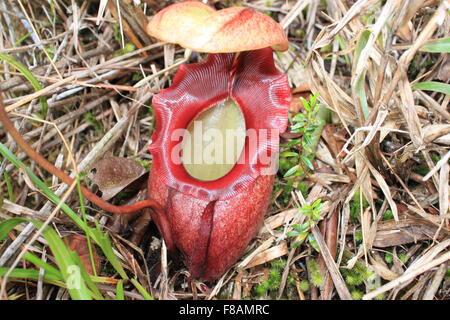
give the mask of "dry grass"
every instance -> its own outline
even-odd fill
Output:
[[[287,30],[290,41],[290,51],[276,56],[277,67],[288,75],[295,99],[306,87],[319,94],[319,103],[333,111],[331,122],[326,125],[317,148],[314,172],[301,177],[277,178],[273,201],[263,227],[240,261],[215,283],[188,285],[185,267],[169,257],[157,231],[151,227],[138,247],[136,239],[123,232],[132,218],[114,218],[88,206],[88,222],[97,221],[104,230],[111,230],[115,251],[125,270],[156,298],[163,299],[353,299],[446,299],[450,298],[448,262],[450,258],[449,191],[450,124],[449,94],[415,89],[414,84],[427,81],[450,82],[450,59],[448,53],[430,53],[422,49],[425,43],[450,36],[450,1],[352,0],[256,1],[238,2],[269,14]],[[46,157],[67,171],[72,169],[71,156],[75,159],[77,172],[85,172],[99,159],[109,155],[132,157],[152,162],[147,150],[154,127],[150,101],[152,95],[168,85],[180,64],[202,58],[179,47],[156,42],[146,35],[143,26],[147,18],[167,4],[149,0],[135,6],[132,1],[90,1],[17,1],[0,1],[0,54],[8,55],[23,64],[41,84],[41,88],[33,87],[21,73],[0,58],[0,88],[8,111],[21,132]],[[0,221],[21,216],[48,222],[62,235],[81,232],[41,194],[23,172],[5,160],[0,164],[0,190],[4,199],[0,208]],[[22,268],[35,268],[20,258],[27,249],[49,262],[54,261],[44,240],[31,224],[17,226],[0,245],[0,266],[11,266],[15,259]],[[10,299],[68,299],[65,289],[43,282],[41,278],[36,281],[19,282],[14,279],[4,279],[2,289]],[[318,199],[322,202],[320,223],[310,230],[310,239],[299,246],[293,245],[299,238],[288,236],[291,230],[309,219],[298,211]],[[113,280],[98,285],[105,297],[115,298],[118,275],[104,263],[100,274]],[[64,196],[68,187],[28,163],[58,196]],[[24,121],[41,113],[39,100],[46,96],[49,109],[44,122]],[[125,284],[125,297],[142,300],[143,296],[135,287]],[[15,143],[7,138],[0,128],[1,141],[12,151],[16,151]],[[78,197],[69,197],[66,202],[76,211],[79,207]],[[149,220],[142,215],[133,226],[143,229]],[[220,8],[238,1],[208,1]],[[63,136],[67,149],[57,135],[58,129]],[[26,156],[18,150],[17,157],[26,161]],[[293,113],[305,111],[292,106]]]

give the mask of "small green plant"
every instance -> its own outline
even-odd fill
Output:
[[[292,120],[291,133],[303,133],[302,137],[298,139],[294,139],[284,146],[288,149],[279,155],[281,159],[291,158],[288,161],[280,161],[280,168],[284,170],[283,165],[287,162],[294,165],[289,167],[284,173],[284,177],[298,176],[302,176],[306,174],[311,170],[314,170],[313,161],[318,140],[317,133],[317,129],[323,125],[324,121],[317,115],[321,105],[317,103],[318,94],[316,93],[307,100],[301,97],[300,97],[305,109],[305,113],[300,112],[293,117]],[[300,147],[301,153],[297,152]]]
[[[356,190],[351,201],[350,202],[350,219],[352,223],[358,223],[360,218],[360,213],[366,209],[369,205],[368,201],[365,198],[359,189],[357,190]],[[361,208],[361,204],[362,206],[362,211]]]
[[[411,170],[415,173],[419,174],[423,176],[425,176],[429,171],[429,169],[427,165],[425,164],[421,164],[413,166]]]
[[[299,213],[305,215],[307,218],[305,222],[301,224],[294,224],[291,229],[286,235],[290,238],[294,238],[294,242],[291,244],[294,248],[299,246],[305,242],[305,240],[317,251],[319,252],[319,248],[316,240],[311,233],[311,228],[316,226],[321,218],[321,211],[323,204],[319,198],[310,205],[306,205],[299,209]]]
[[[103,129],[103,125],[101,121],[97,120],[93,114],[89,112],[84,115],[85,120],[94,128],[97,133],[102,133]]]
[[[143,74],[140,72],[136,72],[132,74],[132,76],[131,81],[133,82],[137,82],[143,79]]]
[[[116,24],[113,24],[114,35],[114,39],[119,43],[123,42],[122,41],[122,35],[119,23],[114,23]]]
[[[50,58],[53,59],[55,54],[55,52],[54,48],[50,47],[46,47],[48,48],[44,48],[44,49]]]

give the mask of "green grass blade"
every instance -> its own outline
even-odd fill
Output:
[[[9,232],[15,227],[24,221],[20,220],[16,219],[18,218],[13,218],[4,221],[1,223],[0,224],[0,241],[2,241],[6,239],[7,237],[8,232]]]
[[[6,183],[9,200],[12,202],[15,202],[14,190],[13,189],[9,175],[5,170],[4,174],[4,178]]]
[[[45,262],[41,259],[33,254],[29,252],[28,252],[24,254],[23,259],[34,264],[35,265],[45,270],[46,273],[49,273],[59,277],[59,280],[62,280],[62,276],[59,270],[58,270],[51,265]]]
[[[84,203],[84,199],[81,190],[81,185],[80,180],[78,175],[76,179],[77,185],[77,189],[79,197],[81,211],[82,213],[83,221],[86,226],[88,225],[87,221],[85,208]],[[86,233],[86,236],[88,248],[90,256],[90,260],[93,272],[95,277],[97,275],[97,271],[95,265],[94,257],[92,247],[92,245],[89,233]]]
[[[119,280],[116,287],[116,300],[125,300],[124,295],[124,293],[123,280]]]
[[[153,298],[145,289],[136,279],[131,279],[131,281],[136,288],[143,297],[147,300],[154,300]]]
[[[421,82],[414,85],[413,85],[412,89],[415,90],[422,90],[439,92],[445,94],[450,95],[450,84],[432,81],[427,81],[429,82]]]
[[[21,46],[24,41],[33,33],[31,32],[29,32],[17,40],[14,44],[15,47]]]
[[[10,273],[10,277],[13,278],[29,279],[36,280],[36,282],[39,278],[39,270],[31,269],[26,269],[16,268]],[[45,282],[49,282],[60,281],[63,279],[54,274],[45,272],[43,279]],[[0,267],[0,276],[4,276],[8,273],[9,269],[8,267]],[[59,283],[62,284],[59,286],[64,286],[63,283]]]
[[[28,80],[35,90],[35,91],[39,91],[43,89],[43,88],[39,82],[33,74],[29,71],[27,67],[22,64],[18,61],[8,55],[0,53],[0,59],[3,60],[15,68]],[[48,106],[47,99],[43,96],[39,98],[42,108],[42,116],[44,119],[46,115],[48,110]]]
[[[446,37],[448,38],[444,38],[430,41],[423,45],[420,49],[420,51],[435,53],[450,53],[450,37]]]
[[[98,230],[93,230],[93,232],[97,232],[97,237],[98,241],[97,243],[108,260],[109,262],[125,281],[129,279],[122,266],[120,262],[114,253],[109,236],[107,233],[103,233]]]
[[[359,99],[364,118],[367,118],[369,111],[365,89],[366,70],[364,70],[359,76],[356,82],[355,89]],[[367,44],[369,38],[371,34],[370,30],[365,30],[361,35],[357,45],[355,53],[354,70],[358,64],[359,58],[363,50]]]

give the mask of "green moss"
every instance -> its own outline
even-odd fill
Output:
[[[364,281],[368,281],[367,280],[374,275],[374,273],[366,267],[363,263],[357,262],[353,268],[351,269],[347,269],[343,268],[342,273],[346,282],[350,287],[355,289],[360,286],[364,284]]]
[[[260,285],[255,286],[254,291],[256,296],[259,297],[263,296],[267,291],[267,288],[263,285],[262,284]]]
[[[323,283],[324,280],[322,274],[321,274],[319,266],[315,259],[308,259],[307,262],[307,268],[309,272],[311,279],[312,284],[318,287],[320,287]]]
[[[284,205],[288,205],[290,201],[291,193],[294,189],[293,184],[293,180],[291,180],[284,184],[278,183],[274,185],[274,190],[273,194],[274,194],[278,195],[277,198],[277,202],[278,202]],[[282,190],[281,194],[278,194],[279,190]]]
[[[310,285],[308,281],[306,280],[302,280],[300,283],[300,289],[302,292],[306,292],[310,290]]]
[[[385,300],[386,298],[386,297],[385,293],[384,293],[377,295],[375,298],[375,300]]]
[[[357,231],[356,233],[355,231],[355,235],[354,238],[357,243],[361,243],[363,240],[363,235],[361,231]]]
[[[402,252],[398,254],[398,257],[400,261],[404,264],[405,264],[408,260],[406,253]]]
[[[365,264],[358,262],[357,262],[354,267],[353,269],[358,273],[365,279],[367,279],[372,276],[373,276],[373,272],[366,267]]]
[[[274,259],[276,260],[272,260],[270,264],[271,264],[272,270],[277,269],[284,269],[286,265],[286,260],[280,259]]]
[[[302,194],[305,198],[306,199],[308,195],[308,184],[305,182],[303,181],[299,183],[297,189],[298,187],[298,189]]]
[[[345,275],[345,280],[348,285],[353,286],[358,286],[362,284],[363,282],[363,278],[358,274],[354,272],[350,271]]]
[[[130,79],[134,82],[137,82],[143,79],[144,78],[142,73],[140,72],[136,72],[132,74],[132,78]]]
[[[151,166],[151,162],[147,160],[137,158],[133,160],[135,161],[139,164],[147,170],[145,171],[149,171]]]
[[[353,290],[352,292],[351,290],[351,295],[354,300],[361,300],[364,294],[362,294],[364,293],[358,290]]]
[[[386,262],[386,263],[391,264],[393,261],[393,257],[392,253],[388,252],[386,253],[385,254],[384,258]]]
[[[301,38],[305,37],[306,34],[304,30],[302,29],[297,29],[294,31],[294,35],[299,38]]]
[[[429,172],[429,169],[427,165],[423,164],[424,165],[420,164],[422,165],[417,165],[412,167],[412,170],[413,172],[421,175],[424,176]]]
[[[394,218],[393,213],[391,210],[386,210],[383,216],[383,220],[392,220]]]
[[[254,287],[254,292],[257,297],[261,297],[267,295],[274,299],[276,298],[280,286],[282,274],[284,269],[286,265],[286,260],[282,259],[275,259],[270,262],[270,268],[268,276],[268,279],[263,281],[259,284]],[[287,281],[287,284],[293,286],[295,280],[292,282]]]

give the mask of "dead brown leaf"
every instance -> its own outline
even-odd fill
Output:
[[[429,240],[433,238],[437,231],[438,227],[427,222],[423,219],[417,218],[405,218],[396,223],[394,220],[380,221],[377,226],[377,231],[373,245],[373,246],[382,248],[407,244],[408,243],[416,242],[422,240]],[[438,239],[442,239],[445,235],[444,231],[440,231]]]
[[[245,267],[246,268],[251,268],[255,266],[260,265],[267,262],[285,255],[288,254],[288,250],[286,241],[282,241],[281,243],[275,246],[261,252],[254,257],[253,258]]]
[[[91,180],[96,184],[102,192],[102,199],[108,200],[115,196],[115,195],[144,174],[145,174],[146,170],[134,160],[126,158],[114,157],[103,159],[95,163],[93,167],[96,171]]]

